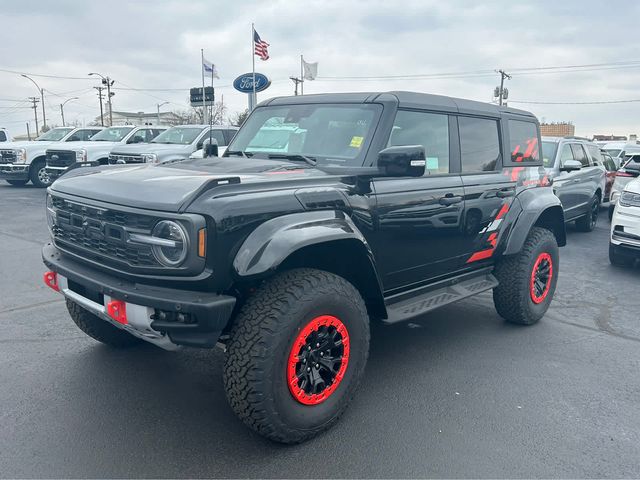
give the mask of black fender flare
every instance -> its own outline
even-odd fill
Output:
[[[543,226],[550,229],[556,237],[558,246],[562,246],[566,245],[566,234],[564,218],[564,213],[560,201],[550,188],[534,188],[522,192],[516,199],[522,210],[516,220],[513,228],[512,228],[503,254],[506,255],[516,254],[520,251],[531,229],[536,225]]]

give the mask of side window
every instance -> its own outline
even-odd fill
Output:
[[[148,133],[151,131],[147,129],[142,129],[144,130],[139,130],[132,135],[127,141],[127,144],[131,144],[148,142]]]
[[[77,136],[77,139],[71,139],[70,137],[69,141],[86,141],[90,139],[93,136],[99,132],[95,130],[80,130],[74,134],[74,137]]]
[[[571,144],[571,149],[572,149],[575,160],[580,161],[583,167],[588,167],[589,165],[589,161],[585,152],[581,144]]]
[[[225,130],[224,133],[226,141],[226,142],[225,146],[229,144],[233,138],[237,131],[238,130]]]
[[[540,158],[539,154],[538,137],[538,131],[534,123],[516,120],[508,120],[510,141],[511,162],[522,163],[539,162]]]
[[[150,130],[149,131],[148,139],[147,141],[149,142],[159,135],[166,130],[156,129],[152,129]]]
[[[565,161],[570,160],[574,160],[574,156],[570,146],[569,144],[564,144],[562,148],[560,160],[560,167],[564,166]]]
[[[7,137],[5,132],[1,130],[0,131],[0,142],[4,142],[7,141]]]
[[[498,122],[494,120],[471,117],[458,117],[459,126],[462,170],[463,173],[491,171],[495,171],[497,162],[500,157],[500,146],[498,128]]]
[[[599,147],[595,145],[586,145],[586,147],[595,165],[601,165],[603,164],[603,160]]]
[[[414,145],[424,145],[426,156],[426,174],[449,173],[449,136],[448,115],[431,113],[399,110],[397,113],[392,131],[389,139],[388,146]]]
[[[226,144],[222,130],[211,130],[211,138],[217,141],[218,146],[226,146]],[[203,148],[202,146],[203,142],[209,138],[209,134],[208,133],[204,136],[203,136],[199,142],[199,149]]]

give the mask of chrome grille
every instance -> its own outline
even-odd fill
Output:
[[[13,150],[0,150],[1,160],[0,158],[0,163],[15,163],[16,159],[16,152]]]
[[[67,167],[71,165],[76,162],[76,155],[74,151],[56,150],[46,150],[46,162],[48,166],[57,167]]]
[[[149,245],[128,242],[129,233],[150,234],[153,227],[159,219],[148,215],[126,212],[113,209],[98,207],[64,199],[53,196],[52,201],[52,209],[55,213],[55,219],[51,229],[55,243],[61,249],[104,263],[108,264],[114,261],[122,262],[132,267],[160,267],[154,256]]]
[[[109,164],[126,163],[126,164],[133,163],[144,163],[142,155],[136,154],[125,155],[121,154],[109,154]]]

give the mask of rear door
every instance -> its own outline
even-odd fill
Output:
[[[387,146],[412,145],[421,145],[425,147],[427,162],[425,176],[418,178],[375,178],[372,182],[374,229],[367,236],[375,255],[385,291],[422,283],[433,278],[453,272],[466,252],[466,242],[461,223],[464,205],[462,181],[458,172],[459,147],[456,132],[455,117],[444,113],[410,110],[398,110]]]
[[[565,214],[565,218],[568,219],[576,215],[578,205],[577,184],[580,181],[576,174],[576,171],[568,172],[564,171],[560,171],[558,175],[554,180],[553,187],[554,191],[560,200]],[[577,160],[574,156],[573,150],[570,143],[561,143],[560,145],[558,169],[562,169],[566,161],[571,160]]]

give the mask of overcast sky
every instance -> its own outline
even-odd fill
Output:
[[[99,83],[86,75],[93,71],[115,78],[113,110],[155,112],[157,102],[170,101],[162,110],[187,110],[188,88],[201,84],[200,49],[204,48],[206,58],[217,64],[221,79],[216,81],[217,100],[223,95],[230,114],[246,108],[247,95],[234,91],[230,84],[237,75],[251,70],[251,21],[269,46],[270,60],[256,59],[256,70],[272,78],[272,86],[257,99],[293,94],[293,86],[288,76],[299,74],[299,54],[319,63],[319,80],[305,83],[305,92],[414,90],[491,102],[498,75],[492,74],[443,79],[409,78],[405,76],[521,68],[640,61],[640,2],[552,1],[381,1],[371,0],[227,1],[205,0],[178,1],[148,0],[102,2],[83,0],[1,0],[0,69],[39,74],[76,77],[80,80],[33,77],[45,89],[48,124],[61,124],[59,104],[68,97],[80,97],[65,106],[66,121],[90,122],[100,113],[94,87]],[[593,105],[555,105],[523,104],[516,101],[577,102],[640,99],[640,64],[632,67],[559,73],[515,74],[507,83],[511,106],[533,111],[542,121],[573,121],[579,134],[610,133],[621,134],[640,133],[640,103]],[[33,121],[33,112],[20,101],[38,93],[32,83],[14,73],[0,72],[0,125],[22,134],[27,120]],[[333,79],[321,77],[371,77],[391,75],[406,77],[391,79]]]

